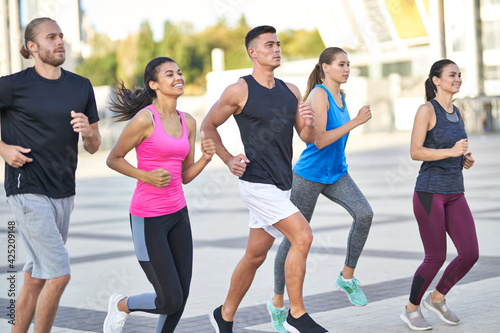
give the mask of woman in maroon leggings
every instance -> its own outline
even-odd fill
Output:
[[[465,276],[479,258],[478,245],[474,221],[464,195],[462,168],[469,169],[475,163],[468,149],[468,142],[463,123],[463,111],[453,105],[453,95],[458,93],[462,82],[461,73],[457,65],[449,59],[443,59],[433,64],[425,84],[427,102],[419,107],[415,118],[411,140],[411,158],[423,162],[417,178],[413,200],[414,211],[425,252],[424,260],[415,273],[410,292],[409,302],[400,317],[412,330],[428,330],[432,328],[421,314],[420,305],[424,294],[446,259],[446,233],[449,235],[457,249],[458,255],[447,267],[436,287],[423,301],[424,307],[435,313],[445,322],[452,325],[458,324],[459,319],[446,305],[445,296],[458,281]]]

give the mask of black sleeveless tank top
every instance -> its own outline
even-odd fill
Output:
[[[273,184],[282,190],[291,190],[292,180],[292,142],[295,118],[298,105],[297,97],[286,85],[283,81],[275,78],[275,85],[271,90],[259,84],[252,75],[242,77],[248,85],[248,98],[242,112],[234,116],[239,128],[242,142],[245,148],[245,154],[250,161],[241,179],[247,181],[256,183]]]
[[[458,156],[435,161],[426,161],[422,163],[416,183],[415,191],[443,194],[455,194],[464,192],[463,171],[463,156]],[[448,114],[435,99],[430,101],[434,107],[436,118],[436,123],[434,127],[427,132],[423,146],[427,148],[440,149],[448,149],[453,147],[457,141],[467,138],[462,118],[457,107],[453,105],[453,113]]]

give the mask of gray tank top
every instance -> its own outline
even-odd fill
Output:
[[[241,179],[247,181],[256,183],[273,184],[282,190],[290,190],[292,183],[292,142],[295,120],[298,104],[297,96],[283,82],[275,77],[275,85],[271,90],[259,84],[252,75],[242,77],[248,85],[248,98],[242,112],[234,116],[239,128],[242,141],[245,148],[245,154],[250,161]]]
[[[463,156],[442,159],[437,161],[423,162],[416,182],[415,191],[444,194],[464,193],[464,187],[462,170]],[[457,107],[453,105],[453,113],[448,114],[435,99],[430,101],[434,107],[436,118],[436,123],[434,127],[427,132],[423,146],[427,148],[438,149],[448,149],[453,147],[456,142],[467,137],[462,119],[459,111]]]

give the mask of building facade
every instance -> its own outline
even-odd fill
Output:
[[[49,17],[57,21],[64,32],[67,56],[64,67],[72,71],[76,65],[76,61],[80,56],[83,48],[82,19],[82,13],[79,0],[0,0],[0,75],[5,75],[19,71],[28,66],[33,64],[32,60],[23,60],[19,52],[23,41],[24,27],[33,19],[39,17]]]
[[[309,0],[304,2],[317,22],[317,27],[326,46],[339,46],[348,51],[354,76],[366,79],[360,91],[353,85],[356,96],[361,96],[368,103],[377,105],[382,112],[382,123],[372,122],[375,128],[409,129],[413,121],[414,113],[419,104],[423,102],[423,85],[432,63],[443,58],[450,58],[459,65],[464,81],[458,98],[475,98],[479,96],[500,96],[500,0]],[[498,99],[493,97],[493,104],[498,108]]]

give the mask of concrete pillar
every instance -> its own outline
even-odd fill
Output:
[[[8,17],[7,0],[0,0],[0,76],[10,74],[10,58],[9,51],[8,26],[7,21],[8,23]]]
[[[484,84],[483,63],[482,48],[480,15],[479,0],[474,0],[470,1],[465,1],[465,6],[464,11],[469,14],[466,17],[466,22],[464,22],[468,28],[465,37],[466,44],[467,74],[467,79],[471,88],[472,96],[479,96],[484,94]]]
[[[383,76],[383,65],[381,61],[376,61],[371,64],[368,65],[369,75],[370,78],[375,79],[381,79]]]
[[[22,70],[22,62],[20,52],[21,43],[20,23],[19,0],[8,0],[9,18],[9,28],[10,44],[10,48],[11,72],[14,73]]]
[[[75,18],[71,21],[73,21],[73,27],[75,35],[74,38],[74,42],[72,46],[72,51],[74,56],[76,57],[80,57],[82,52],[83,46],[83,41],[81,28],[82,26],[80,7],[80,2],[79,0],[75,0],[72,6],[73,8],[71,15],[71,16]]]
[[[437,60],[442,59],[447,57],[446,46],[446,35],[444,19],[444,0],[430,0],[429,3],[430,28],[428,32],[430,37],[431,57],[432,63]]]
[[[484,79],[484,66],[483,51],[482,28],[482,24],[480,12],[480,0],[474,0],[473,13],[473,22],[475,53],[476,51],[476,60],[475,64],[477,67],[476,73],[477,77],[477,96],[485,96]]]
[[[223,50],[219,48],[214,48],[211,53],[212,63],[212,70],[213,72],[224,71],[225,69],[224,50]]]

